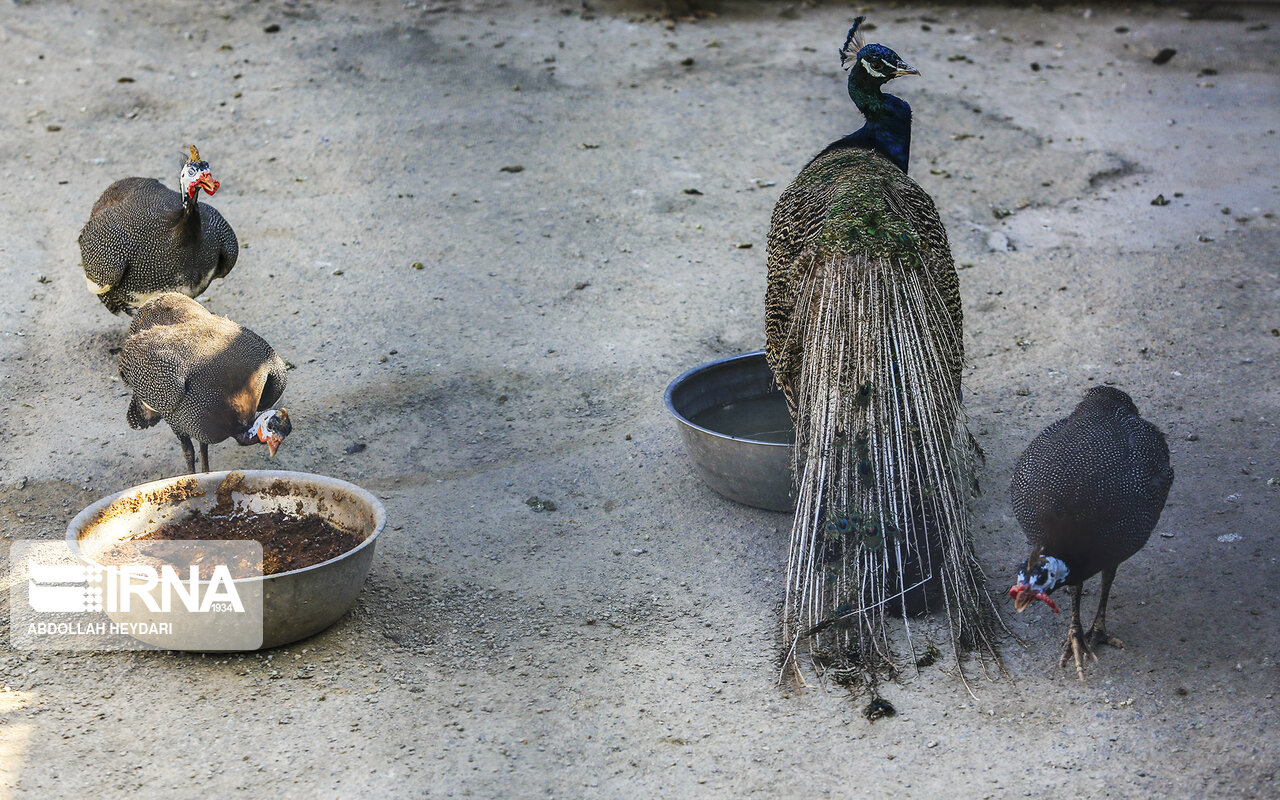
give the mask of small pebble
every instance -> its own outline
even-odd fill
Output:
[[[541,499],[535,495],[528,498],[525,502],[534,512],[552,512],[557,510],[557,506],[553,501]]]
[[[1167,48],[1167,47],[1160,50],[1154,58],[1153,56],[1152,63],[1158,65],[1162,65],[1167,63],[1176,55],[1177,51],[1173,48]]]

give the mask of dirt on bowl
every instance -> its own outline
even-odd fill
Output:
[[[340,528],[318,515],[297,516],[281,510],[259,513],[237,510],[230,513],[216,507],[207,512],[196,511],[184,519],[168,522],[126,541],[114,544],[97,555],[95,560],[106,565],[122,565],[147,560],[132,543],[140,541],[255,541],[262,545],[262,559],[229,565],[232,578],[268,575],[309,567],[338,557],[363,543],[363,538]],[[203,559],[184,550],[187,561],[199,564]]]

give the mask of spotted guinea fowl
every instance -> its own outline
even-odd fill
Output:
[[[961,411],[962,314],[957,277],[945,229],[930,196],[907,175],[912,115],[908,103],[881,90],[891,78],[920,74],[889,47],[861,42],[857,17],[840,51],[842,65],[849,67],[848,93],[867,121],[858,131],[832,143],[808,163],[776,202],[769,233],[766,299],[766,356],[785,396],[796,428],[795,470],[799,497],[791,535],[783,624],[788,666],[806,639],[815,664],[829,666],[843,682],[871,682],[899,667],[887,616],[945,608],[955,650],[975,645],[994,659],[993,608],[971,550],[968,498],[973,489],[973,447]],[[914,650],[908,624],[901,640]]]
[[[193,440],[200,443],[201,470],[208,472],[208,445],[233,437],[239,445],[266,443],[272,456],[292,429],[287,410],[271,408],[286,387],[286,365],[267,342],[251,331],[226,318],[212,314],[195,301],[178,293],[166,293],[142,306],[135,315],[119,361],[121,378],[134,392],[126,415],[131,428],[148,428],[165,419],[180,440],[189,472],[195,472]]]
[[[1069,416],[1054,423],[1037,436],[1017,462],[1011,482],[1012,506],[1033,550],[1009,592],[1019,613],[1034,600],[1044,600],[1056,613],[1058,609],[1049,596],[1056,587],[1068,585],[1072,600],[1072,618],[1059,663],[1063,667],[1073,655],[1079,679],[1084,680],[1083,663],[1085,654],[1096,659],[1092,649],[1097,644],[1124,645],[1105,631],[1106,606],[1117,566],[1138,552],[1146,543],[1159,518],[1174,477],[1165,436],[1156,426],[1141,417],[1129,394],[1109,386],[1091,388]],[[1101,571],[1099,610],[1086,636],[1080,620],[1080,595],[1082,583]]]
[[[175,192],[154,179],[133,177],[115,181],[98,199],[79,237],[83,266],[88,287],[112,313],[130,312],[160,294],[174,290],[193,298],[205,290],[214,278],[224,278],[234,266],[239,252],[235,233],[215,208],[197,201],[202,189],[212,197],[220,183],[212,178],[208,162],[202,161],[194,144],[180,174],[180,192]]]

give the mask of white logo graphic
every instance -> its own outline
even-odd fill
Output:
[[[17,540],[9,547],[8,640],[14,649],[73,650],[113,650],[155,648],[182,650],[255,650],[263,641],[263,614],[262,545],[255,541],[227,540],[162,541],[131,540],[126,548],[118,552],[97,542],[88,543],[88,553],[53,540]]]
[[[185,581],[171,565],[162,565],[158,572],[153,566],[133,564],[115,567],[64,565],[44,565],[28,561],[28,601],[33,611],[42,613],[127,612],[138,609],[137,604],[152,612],[170,612],[178,604],[188,612],[231,611],[243,613],[245,609],[226,564],[214,566],[210,579],[200,579],[198,566],[191,565]]]
[[[102,568],[70,565],[44,565],[28,562],[28,592],[29,602],[34,611],[48,613],[75,613],[99,611],[103,609]]]

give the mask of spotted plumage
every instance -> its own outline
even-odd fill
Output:
[[[120,376],[134,392],[126,415],[131,428],[148,428],[165,419],[180,440],[190,473],[195,471],[193,441],[200,443],[202,471],[208,471],[208,445],[234,437],[239,444],[267,443],[273,453],[292,428],[286,409],[271,410],[286,387],[285,363],[261,337],[230,320],[208,312],[194,300],[177,293],[166,293],[142,306],[135,315],[119,359]]]
[[[1092,387],[1070,415],[1054,423],[1037,436],[1020,457],[1013,473],[1010,491],[1015,514],[1033,549],[1010,592],[1020,612],[1036,599],[1044,600],[1056,610],[1048,596],[1059,586],[1068,585],[1072,597],[1073,617],[1060,663],[1073,656],[1079,677],[1083,680],[1083,660],[1098,643],[1123,646],[1105,631],[1106,606],[1117,566],[1143,548],[1157,524],[1174,477],[1165,436],[1156,426],[1141,417],[1129,394],[1109,386]],[[1086,636],[1081,625],[1079,603],[1081,584],[1098,573],[1102,574],[1101,596],[1095,622]]]
[[[100,196],[79,236],[83,267],[88,287],[112,313],[130,312],[163,292],[176,291],[193,298],[205,290],[213,279],[225,277],[236,263],[239,247],[233,230],[216,209],[197,201],[201,190],[213,195],[219,185],[193,145],[179,175],[181,192],[175,192],[154,179],[133,177],[116,181]]]
[[[994,658],[990,608],[971,549],[967,499],[973,488],[973,451],[961,411],[962,313],[958,282],[945,230],[931,197],[907,174],[911,118],[908,104],[880,91],[888,79],[919,73],[886,46],[860,43],[857,19],[841,52],[842,62],[851,68],[848,91],[867,123],[855,133],[835,141],[810,161],[776,202],[768,239],[768,280],[765,296],[766,356],[791,410],[796,429],[797,510],[792,529],[782,633],[790,654],[806,641],[815,662],[829,663],[834,675],[872,681],[899,668],[886,616],[935,608],[946,610],[956,650],[975,644]]]

